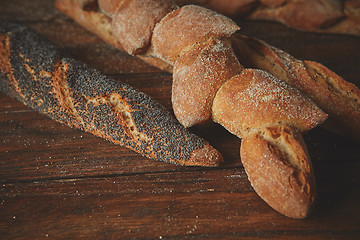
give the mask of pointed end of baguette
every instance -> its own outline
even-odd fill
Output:
[[[309,158],[301,136],[288,127],[281,126],[277,127],[266,128],[263,132],[256,133],[244,138],[241,145],[241,159],[249,179],[254,189],[261,198],[275,210],[284,215],[291,218],[302,219],[308,217],[311,213],[314,207],[316,194],[314,176]]]
[[[212,167],[216,167],[222,164],[223,162],[223,158],[221,154],[214,148],[209,144],[207,142],[202,148],[195,150],[192,152],[190,158],[182,165],[189,166],[197,166]]]

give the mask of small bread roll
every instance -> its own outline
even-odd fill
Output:
[[[238,25],[228,18],[215,12],[205,8],[193,5],[187,5],[172,12],[163,18],[155,27],[152,40],[152,52],[158,57],[173,64],[177,57],[185,50],[192,47],[192,45],[208,40],[210,37],[214,37],[218,38],[231,36],[235,32],[240,29]]]
[[[119,7],[113,16],[112,24],[114,33],[118,40],[127,52],[132,55],[142,54],[149,48],[151,39],[155,25],[167,14],[178,7],[169,0],[150,0],[146,1],[140,0],[128,0]]]
[[[177,118],[186,128],[206,121],[211,118],[211,107],[216,93],[223,83],[236,74],[240,73],[243,68],[236,58],[228,41],[224,41],[217,39],[210,38],[208,41],[197,45],[176,60],[173,71],[172,102],[174,112]]]
[[[291,218],[305,218],[310,214],[314,207],[316,196],[316,185],[311,162],[301,135],[297,132],[286,126],[277,126],[273,127],[265,128],[261,131],[243,138],[241,144],[241,160],[252,186],[259,196],[273,208],[279,212]]]
[[[301,131],[305,131],[309,130],[325,120],[327,115],[320,109],[308,98],[303,95],[296,89],[266,72],[261,70],[247,69],[240,74],[235,76],[225,83],[219,90],[215,97],[212,110],[213,112],[213,120],[221,124],[231,132],[241,138],[253,130],[262,128],[268,126],[284,125],[291,126]]]

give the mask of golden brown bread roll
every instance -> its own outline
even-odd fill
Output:
[[[173,64],[182,53],[198,43],[205,41],[210,37],[217,38],[228,37],[240,29],[237,24],[228,18],[212,11],[198,6],[189,5],[178,9],[165,16],[154,29],[152,40],[152,55],[170,63]]]
[[[155,25],[167,14],[177,8],[171,1],[165,0],[150,0],[146,1],[140,0],[132,0],[130,1],[126,1],[119,6],[113,16],[112,26],[114,34],[117,39],[124,48],[126,52],[133,55],[144,53],[149,48],[151,39]]]
[[[211,110],[214,97],[221,85],[236,74],[240,73],[243,68],[238,61],[233,52],[229,41],[222,41],[211,38],[207,41],[198,45],[187,51],[176,60],[173,70],[172,103],[175,115],[180,122],[186,127],[190,127],[197,124],[205,122],[211,118]]]
[[[231,132],[241,138],[264,127],[281,126],[289,126],[301,132],[307,131],[314,127],[326,119],[326,114],[317,107],[310,99],[306,98],[296,89],[266,72],[261,70],[251,69],[246,69],[240,74],[236,75],[229,80],[220,88],[215,97],[212,109],[212,116],[214,120],[224,126]]]
[[[258,132],[250,134],[242,139],[241,148],[241,159],[252,186],[262,199],[275,209],[287,216],[294,218],[303,218],[309,215],[314,208],[316,197],[316,185],[311,162],[301,136],[297,131],[285,126],[275,126],[273,127],[267,127]]]

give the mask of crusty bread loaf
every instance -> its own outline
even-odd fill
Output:
[[[261,198],[275,209],[289,217],[296,218],[304,218],[313,210],[316,198],[316,189],[314,176],[312,166],[308,156],[307,151],[300,134],[295,130],[288,127],[279,126],[265,128],[258,132],[255,132],[242,139],[241,148],[241,158],[246,172],[252,185]]]
[[[150,0],[146,1],[140,0],[134,0],[130,1],[123,1],[117,9],[113,16],[112,26],[115,37],[129,54],[135,55],[145,53],[149,47],[155,25],[169,13],[178,8],[171,1],[165,0]]]
[[[172,102],[173,107],[176,118],[186,127],[190,127],[197,124],[205,122],[211,118],[211,110],[214,97],[220,87],[229,79],[236,74],[240,73],[243,69],[233,52],[230,43],[211,38],[207,41],[197,45],[179,57],[175,63],[173,71]]]
[[[147,56],[154,56],[174,66],[173,107],[175,112],[184,125],[189,126],[205,121],[210,116],[233,132],[239,131],[243,133],[239,135],[245,139],[253,134],[257,134],[270,127],[278,127],[280,135],[286,135],[286,129],[299,132],[308,130],[320,123],[326,118],[326,114],[319,109],[308,99],[279,80],[273,81],[274,77],[269,74],[262,75],[256,70],[245,70],[244,74],[237,74],[244,69],[235,57],[233,50],[229,43],[229,37],[235,33],[239,28],[234,22],[212,11],[196,6],[188,6],[173,10],[155,25],[148,50],[141,49]],[[242,117],[233,131],[227,123],[228,114],[222,114],[221,106],[228,107],[231,101],[222,102],[224,94],[217,99],[224,104],[218,104],[219,108],[212,108],[213,101],[220,92],[231,92],[231,89],[223,88],[229,80],[238,78],[245,81],[233,81],[237,88],[247,89],[249,75],[258,83],[266,82],[270,88],[263,88],[264,99],[279,98],[279,94],[274,94],[274,86],[277,91],[285,90],[285,94],[281,95],[280,100],[284,102],[280,105],[273,104],[268,104],[264,102],[258,102],[260,106],[267,110],[269,119],[260,118],[256,120],[256,114],[252,113],[253,109],[243,109],[245,115],[252,116],[247,119]],[[271,200],[267,203],[280,212],[291,217],[306,217],[309,211],[305,214],[298,212],[289,214],[286,209],[279,208],[276,200]],[[57,5],[60,10],[65,8],[67,13],[76,19],[79,17],[58,1]],[[289,149],[295,149],[299,147],[305,151],[300,143],[294,138]],[[243,128],[251,117],[257,124],[248,126],[246,130]],[[260,99],[249,95],[246,102],[256,102]],[[278,158],[289,157],[279,151],[274,153]],[[313,191],[311,182],[305,179],[307,186]],[[300,191],[300,189],[289,186],[289,191]],[[275,196],[281,192],[273,192],[275,198],[281,200],[281,196]],[[312,202],[308,201],[306,208],[311,209]],[[273,169],[274,174],[283,174],[277,169]],[[261,158],[264,152],[254,152]],[[151,8],[155,12],[162,11],[160,6],[159,9]],[[115,17],[119,12],[121,7],[113,14]],[[117,37],[119,41],[127,34]],[[233,105],[239,107],[243,101]],[[292,210],[304,212],[302,208]],[[311,161],[305,155],[305,162]],[[112,25],[117,20],[113,16]],[[206,89],[206,93],[200,93],[202,89]],[[299,110],[299,103],[304,108]],[[145,12],[149,17],[152,13]],[[190,111],[200,111],[194,114]],[[266,184],[260,186],[266,189]],[[193,81],[189,87],[185,86]],[[132,28],[128,31],[137,31]],[[285,99],[289,105],[285,105]],[[245,74],[255,72],[256,74]],[[300,193],[295,195],[301,197]]]
[[[295,58],[283,51],[267,44],[260,40],[239,34],[235,34],[232,38],[233,46],[235,53],[242,64],[247,67],[262,69],[293,86],[309,97],[322,109],[329,114],[329,119],[325,122],[325,126],[331,130],[350,137],[360,140],[360,90],[354,85],[347,82],[339,76],[321,64],[310,61],[302,61]]]
[[[228,37],[240,29],[237,24],[228,18],[207,9],[198,6],[188,5],[172,12],[166,16],[155,26],[152,41],[151,51],[153,56],[155,56],[171,64],[174,64],[177,58],[185,51],[190,49],[195,44],[205,41],[210,37],[217,38]]]
[[[310,99],[306,98],[296,89],[266,72],[261,70],[251,69],[246,69],[240,74],[236,75],[229,80],[220,88],[215,97],[212,109],[212,115],[214,120],[224,126],[231,132],[241,138],[246,136],[265,127],[277,126],[282,125],[293,127],[299,131],[304,132],[309,130],[326,119],[326,114],[317,107]]]
[[[244,0],[240,1],[236,0],[175,0],[181,6],[188,4],[195,4],[203,6],[229,16],[240,18],[255,19],[277,21],[289,27],[304,31],[327,33],[333,33],[348,34],[360,36],[360,1],[356,0],[294,0]]]
[[[316,84],[310,93],[310,83],[307,88],[303,87],[302,91],[311,95],[322,95],[324,98],[313,98],[321,108],[330,114],[330,118],[326,121],[325,127],[339,134],[351,137],[357,140],[360,140],[360,90],[354,85],[345,81],[339,76],[321,64],[311,61],[304,61],[303,63],[299,62],[299,71],[294,75],[298,78],[306,78],[306,82],[314,81]]]
[[[1,74],[0,89],[4,92],[37,111],[65,125],[85,131],[108,140],[121,146],[129,148],[145,156],[150,158],[182,165],[217,166],[223,161],[221,155],[204,140],[191,133],[178,123],[165,108],[145,94],[123,83],[115,81],[75,60],[62,58],[55,46],[32,31],[17,24],[6,22],[0,22],[0,66]]]

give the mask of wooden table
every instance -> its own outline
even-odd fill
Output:
[[[216,124],[195,127],[190,130],[206,139],[224,155],[225,165],[218,168],[181,167],[147,159],[133,152],[86,133],[63,126],[35,112],[0,92],[0,239],[114,239],[251,239],[255,238],[278,239],[360,239],[360,142],[337,135],[322,128],[316,128],[304,136],[314,164],[318,186],[318,204],[312,216],[305,220],[290,219],[277,213],[260,199],[250,185],[239,158],[240,140]],[[120,81],[126,82],[150,95],[171,110],[171,75],[148,65],[109,46],[54,9],[52,0],[0,0],[0,18],[22,22],[48,38],[62,49],[66,55],[82,61]],[[263,22],[238,21],[243,33],[261,38],[301,59],[315,60],[322,63],[360,88],[360,38],[349,36],[326,35],[300,32],[288,29],[278,24]]]

